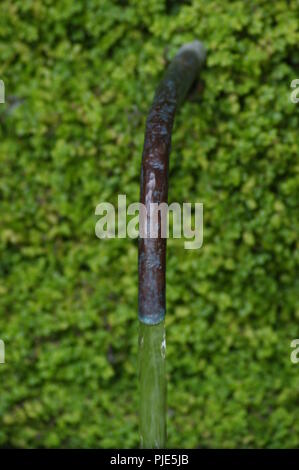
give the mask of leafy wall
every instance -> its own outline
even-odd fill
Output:
[[[290,82],[299,76],[299,1],[257,1],[85,0],[2,0],[0,7],[0,76],[6,84],[6,103],[0,105],[0,251],[0,336],[6,344],[6,364],[0,364],[0,446],[5,447],[130,447],[138,446],[137,402],[137,240],[126,239],[99,241],[94,234],[96,204],[103,201],[116,202],[118,194],[127,194],[128,203],[139,199],[139,173],[146,115],[156,87],[169,60],[183,43],[201,38],[208,48],[208,63],[202,77],[204,92],[185,104],[176,119],[171,157],[169,201],[204,202],[204,246],[198,251],[184,250],[183,240],[168,241],[167,348],[169,385],[168,440],[169,447],[299,447],[299,367],[290,362],[290,341],[298,336],[298,148],[299,106],[290,102]]]

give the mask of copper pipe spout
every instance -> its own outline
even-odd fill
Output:
[[[164,77],[158,87],[147,119],[141,169],[140,201],[146,208],[146,217],[147,237],[139,238],[139,318],[141,322],[151,325],[160,323],[165,318],[165,284],[166,262],[166,238],[161,237],[161,212],[158,219],[158,238],[152,238],[148,236],[150,224],[150,204],[168,202],[168,166],[171,143],[171,135],[175,114],[177,109],[196,80],[200,69],[204,63],[206,54],[203,44],[199,41],[194,41],[181,47],[169,66]]]

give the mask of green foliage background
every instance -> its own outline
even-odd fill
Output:
[[[183,43],[202,38],[208,49],[208,62],[201,79],[206,83],[203,94],[185,104],[176,119],[171,157],[169,201],[204,202],[204,245],[200,251],[185,251],[182,240],[168,241],[167,348],[169,386],[168,447],[299,447],[299,368],[290,361],[290,341],[298,336],[299,307],[298,302],[298,106],[290,102],[290,82],[299,75],[299,1],[166,0],[13,0],[0,1],[0,76],[6,84],[6,103],[0,106],[0,182],[1,226],[0,337],[6,342],[6,364],[0,366],[0,446],[7,447],[138,447],[137,388],[137,241],[128,239],[101,241],[95,237],[95,206],[102,201],[117,201],[117,194],[127,194],[128,204],[139,199],[139,173],[146,115],[156,87],[169,60]]]

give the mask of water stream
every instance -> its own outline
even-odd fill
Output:
[[[139,324],[139,372],[140,394],[140,430],[141,448],[165,448],[166,442],[166,386],[165,365],[166,347],[165,326],[164,321],[156,325],[147,325],[141,322]]]

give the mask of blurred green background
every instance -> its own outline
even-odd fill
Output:
[[[290,362],[290,341],[298,336],[298,188],[299,106],[290,102],[290,82],[299,76],[299,1],[252,1],[91,0],[2,0],[0,7],[0,77],[6,85],[6,103],[0,105],[0,252],[0,337],[6,343],[6,364],[0,364],[0,447],[138,447],[137,338],[137,241],[128,239],[98,240],[94,234],[96,204],[105,201],[116,203],[118,194],[127,194],[128,203],[138,201],[140,165],[146,116],[156,87],[168,63],[181,45],[196,38],[204,41],[208,49],[208,61],[202,77],[205,91],[183,105],[175,123],[170,168],[169,202],[204,202],[204,245],[199,251],[184,250],[184,240],[169,240],[167,280],[168,437],[168,447],[299,447],[299,367]]]

